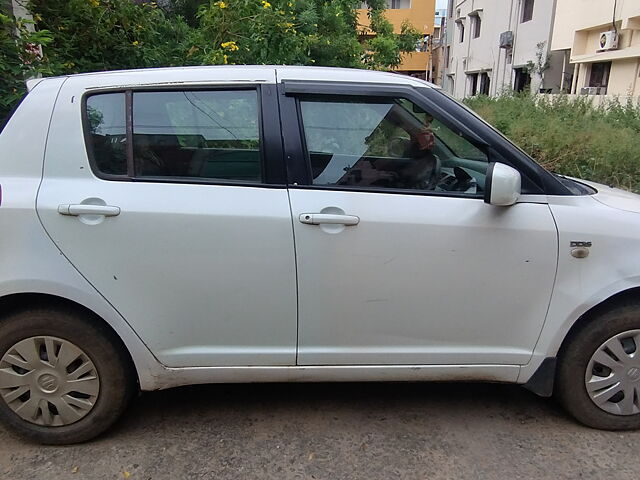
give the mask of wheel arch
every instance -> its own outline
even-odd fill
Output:
[[[576,319],[568,328],[555,350],[551,350],[542,359],[528,379],[523,385],[527,389],[541,396],[548,397],[552,395],[554,391],[554,387],[557,370],[557,366],[562,357],[563,353],[572,340],[578,333],[590,323],[594,321],[602,314],[618,306],[633,303],[640,305],[640,285],[616,292],[592,306],[576,318]]]
[[[117,345],[123,352],[138,385],[140,385],[140,378],[139,369],[125,341],[112,325],[90,308],[76,301],[63,297],[48,293],[26,292],[14,293],[0,297],[0,323],[6,317],[12,313],[35,307],[40,308],[54,308],[62,310],[70,310],[81,313],[86,320],[104,331]]]
[[[556,353],[556,357],[561,357],[563,352],[566,347],[580,330],[581,330],[603,313],[619,306],[631,303],[637,303],[640,307],[640,287],[632,287],[614,294],[603,300],[590,308],[577,318],[573,323],[565,335]]]

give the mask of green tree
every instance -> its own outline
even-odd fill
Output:
[[[31,23],[25,20],[16,19],[6,11],[0,11],[0,119],[4,118],[15,104],[22,96],[26,90],[25,79],[43,74],[51,74],[47,61],[41,57],[39,45],[48,45],[52,39],[46,30],[34,32],[29,28]]]
[[[190,64],[188,52],[191,44],[192,30],[181,17],[170,18],[153,2],[138,5],[128,0],[29,0],[29,6],[38,27],[51,32],[53,39],[44,50],[55,73],[62,74],[92,71],[162,66]]]

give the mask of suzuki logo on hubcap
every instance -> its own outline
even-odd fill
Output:
[[[50,393],[55,391],[58,387],[58,380],[53,374],[45,373],[38,378],[38,384],[41,389],[45,392]]]
[[[627,376],[633,381],[638,381],[640,378],[640,369],[636,367],[631,367],[627,372]]]

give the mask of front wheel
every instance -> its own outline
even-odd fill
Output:
[[[15,313],[0,321],[0,419],[14,431],[26,438],[43,444],[70,444],[89,440],[106,430],[123,412],[136,387],[130,363],[119,343],[112,333],[99,325],[88,321],[82,313],[73,310],[39,309]]]
[[[590,427],[608,430],[627,430],[640,428],[640,305],[629,304],[614,308],[594,318],[575,335],[561,353],[559,360],[556,394],[563,405],[576,419]]]

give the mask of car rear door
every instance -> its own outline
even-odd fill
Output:
[[[543,325],[554,282],[557,258],[557,235],[554,220],[543,195],[526,195],[513,207],[496,207],[483,202],[486,172],[490,161],[505,161],[504,157],[445,111],[434,106],[409,86],[289,81],[285,75],[280,97],[289,167],[292,177],[290,192],[295,234],[299,297],[298,365],[378,365],[382,364],[427,365],[520,365],[528,362]],[[430,182],[433,171],[439,171],[437,183]]]
[[[273,70],[249,68],[235,72],[233,81],[210,81],[212,71],[201,73],[195,84],[171,85],[170,79],[152,79],[145,73],[146,86],[111,88],[105,84],[135,84],[135,80],[87,76],[70,78],[61,90],[51,123],[42,184],[37,201],[37,211],[47,231],[60,250],[87,280],[121,313],[161,362],[169,366],[294,365],[296,350],[296,293],[293,236],[282,154]],[[170,87],[153,85],[165,81]]]

